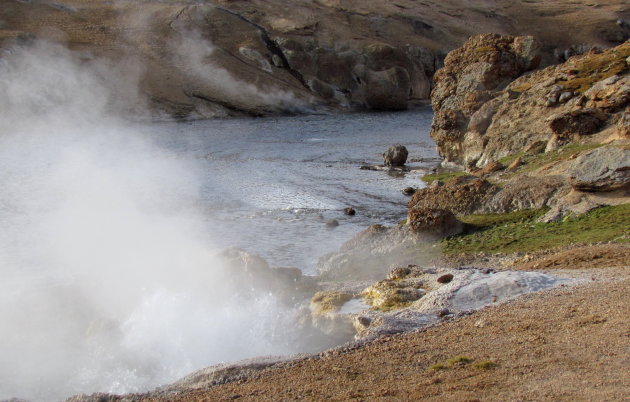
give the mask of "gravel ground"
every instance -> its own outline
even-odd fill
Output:
[[[586,278],[590,282],[523,296],[514,301],[488,307],[466,317],[416,332],[382,338],[350,350],[339,350],[274,366],[248,378],[202,390],[160,397],[150,396],[144,400],[208,401],[225,400],[471,400],[630,400],[630,266],[619,267],[617,261],[630,261],[627,246],[611,246],[605,249],[601,245],[575,251],[565,264],[544,264],[546,268],[553,267],[560,269],[557,274]],[[588,268],[586,255],[592,255],[597,267],[601,267],[609,255],[612,268]],[[554,254],[539,255],[535,260],[554,261]],[[447,362],[458,357],[464,362]]]

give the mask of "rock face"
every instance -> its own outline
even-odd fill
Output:
[[[463,225],[455,216],[451,211],[443,209],[429,208],[420,208],[416,207],[409,210],[408,219],[408,223],[412,230],[419,233],[425,233],[435,235],[439,237],[454,235],[461,233],[463,229]]]
[[[628,148],[628,110],[630,106],[630,41],[608,50],[593,49],[586,54],[569,58],[565,63],[523,74],[535,65],[537,44],[532,39],[493,35],[484,35],[470,39],[462,48],[448,54],[444,68],[435,74],[436,87],[432,95],[435,117],[431,133],[446,164],[458,166],[484,179],[475,179],[471,176],[457,177],[444,185],[421,189],[409,201],[409,217],[427,207],[452,211],[456,216],[475,213],[500,213],[526,209],[551,208],[543,221],[558,220],[569,214],[581,214],[599,206],[630,202]]]
[[[449,53],[445,60],[445,66],[434,75],[435,87],[432,93],[432,104],[435,114],[431,133],[431,137],[436,141],[440,155],[448,162],[466,166],[474,166],[483,151],[483,137],[490,124],[498,106],[498,102],[490,102],[513,80],[526,71],[536,68],[540,60],[539,50],[541,45],[532,37],[517,37],[489,34],[472,37],[464,46]]]
[[[582,191],[611,191],[630,188],[630,150],[611,146],[605,146],[589,152],[576,159],[573,165],[568,171],[571,185],[574,189]]]
[[[408,154],[408,150],[402,145],[398,144],[392,146],[387,149],[383,155],[384,161],[385,166],[404,166],[407,160]]]
[[[409,103],[429,98],[434,72],[441,66],[444,55],[471,36],[487,32],[505,32],[516,35],[535,30],[546,47],[546,62],[554,62],[588,50],[593,45],[607,47],[627,40],[628,31],[615,23],[615,18],[630,19],[630,13],[613,2],[592,7],[567,0],[556,0],[557,10],[571,9],[571,13],[549,10],[547,3],[513,2],[500,5],[485,3],[472,6],[462,0],[446,3],[436,0],[427,0],[420,4],[412,0],[335,1],[327,0],[296,3],[286,0],[143,1],[143,8],[132,2],[107,2],[92,0],[64,0],[62,5],[58,2],[0,0],[0,50],[26,44],[34,38],[61,41],[87,58],[104,57],[122,64],[130,58],[139,68],[140,93],[146,94],[153,111],[163,118],[163,113],[180,118],[196,118],[308,111],[315,109],[405,109]],[[471,69],[464,74],[472,85],[481,76],[488,85],[513,75],[516,69],[527,69],[537,62],[535,41],[524,39],[512,43],[506,53],[502,47],[481,61],[476,72]],[[488,115],[479,114],[476,129],[482,131]],[[478,47],[479,54],[489,49]]]
[[[493,35],[484,35],[470,39],[463,47],[447,55],[444,68],[435,74],[436,87],[431,96],[435,115],[431,135],[436,141],[440,153],[445,159],[445,164],[458,166],[473,171],[508,155],[518,153],[540,142],[547,143],[546,151],[553,151],[566,144],[600,132],[612,123],[617,122],[621,136],[625,133],[624,111],[630,101],[630,81],[626,59],[630,53],[630,46],[627,42],[615,48],[572,58],[563,64],[524,74],[535,65],[537,44],[533,39]]]
[[[608,116],[601,111],[597,109],[588,108],[588,109],[571,110],[554,116],[550,119],[549,126],[555,136],[562,140],[569,141],[581,135],[588,135],[598,131],[602,126]]]
[[[403,110],[407,108],[409,95],[411,88],[411,83],[409,73],[401,67],[395,67],[387,70],[376,72],[369,71],[366,78],[367,83],[366,94],[365,98],[368,106],[374,110]]]

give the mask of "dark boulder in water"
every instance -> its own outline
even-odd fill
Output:
[[[407,196],[412,196],[415,192],[416,190],[412,187],[407,187],[402,190],[402,193]]]
[[[402,166],[406,163],[408,155],[408,151],[404,145],[397,144],[390,147],[384,152],[383,156],[384,160],[384,164],[387,166]]]

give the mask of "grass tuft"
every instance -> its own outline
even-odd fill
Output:
[[[451,254],[458,253],[474,253],[478,252],[497,253],[525,252],[548,249],[576,243],[592,243],[606,241],[622,242],[627,240],[630,233],[630,204],[602,207],[580,216],[569,218],[561,222],[545,223],[535,221],[544,211],[520,211],[516,213],[465,216],[461,219],[469,224],[467,233],[442,240],[441,245],[443,252]]]
[[[476,231],[483,229],[490,228],[494,226],[516,223],[522,223],[534,221],[546,213],[548,209],[528,209],[499,214],[479,214],[469,215],[461,217],[461,221],[465,224],[469,232]]]
[[[481,361],[475,362],[472,366],[473,368],[483,370],[489,370],[494,369],[498,367],[498,364],[490,360],[483,360],[485,361]]]
[[[630,56],[630,44],[625,43],[617,48],[611,49],[600,54],[590,55],[576,62],[575,68],[578,72],[573,76],[566,80],[557,82],[565,87],[565,89],[579,93],[583,93],[593,86],[594,83],[617,74],[621,74],[627,70],[626,58]]]
[[[468,176],[469,174],[465,172],[461,171],[454,171],[450,172],[446,172],[431,174],[424,175],[421,179],[428,184],[430,184],[434,181],[439,180],[445,182],[447,182],[457,177]]]
[[[445,364],[441,363],[437,363],[432,365],[428,368],[428,370],[435,371],[445,370],[448,368]]]
[[[453,366],[458,365],[458,366],[470,364],[473,360],[471,358],[464,356],[457,356],[447,360],[446,362],[449,366]]]

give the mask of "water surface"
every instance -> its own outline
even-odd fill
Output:
[[[432,169],[438,161],[434,144],[428,135],[432,116],[428,108],[400,113],[356,114],[247,119],[162,124],[151,127],[155,140],[160,146],[177,153],[179,158],[194,158],[202,168],[202,198],[206,212],[208,232],[217,246],[237,246],[259,254],[275,266],[296,266],[311,274],[317,260],[323,254],[336,250],[341,243],[371,224],[394,224],[405,218],[407,198],[400,191],[407,186],[421,187],[420,171],[401,175],[380,171],[359,170],[362,164],[382,164],[382,153],[392,144],[400,143],[408,148],[412,167]],[[345,207],[353,207],[358,213],[348,218],[342,213]],[[331,230],[324,223],[335,218],[341,225]]]

